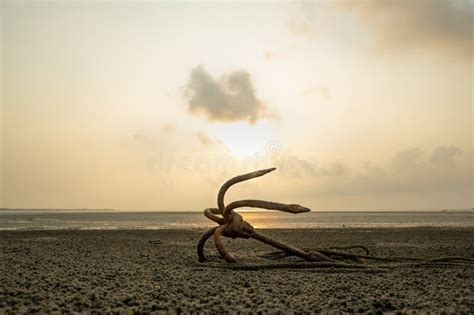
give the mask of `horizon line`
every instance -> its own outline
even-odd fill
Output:
[[[204,211],[202,210],[169,210],[147,209],[125,209],[103,208],[17,208],[1,207],[0,212],[3,211],[82,211],[99,212],[103,211],[112,212],[153,212],[174,213],[179,212],[190,213],[199,213]],[[311,209],[312,213],[321,212],[381,212],[388,211],[397,212],[420,211],[443,211],[447,212],[458,211],[474,211],[474,207],[472,208],[397,208],[375,209],[357,209],[335,210],[317,210]],[[242,209],[237,212],[260,212],[277,211],[279,210],[261,209],[262,210],[256,209]]]

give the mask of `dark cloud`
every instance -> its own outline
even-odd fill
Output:
[[[214,121],[228,122],[241,121],[247,121],[253,124],[259,119],[270,117],[267,106],[262,101],[257,98],[249,73],[241,70],[237,70],[222,76],[217,80],[212,77],[202,66],[197,66],[191,73],[190,79],[185,88],[185,96],[187,100],[189,113],[203,115],[209,120]]]
[[[392,160],[391,165],[393,170],[397,172],[401,172],[408,171],[418,168],[420,162],[419,160],[421,156],[421,149],[417,147],[415,148],[411,148],[406,150],[400,151],[396,153]]]
[[[432,164],[442,166],[450,166],[455,165],[456,161],[456,157],[461,156],[463,152],[461,149],[455,146],[438,146],[434,151],[429,159]]]
[[[389,162],[384,165],[377,165],[368,162],[361,166],[350,168],[342,162],[335,162],[326,167],[322,165],[317,165],[316,172],[307,173],[315,176],[308,183],[302,191],[306,194],[313,193],[319,196],[343,196],[356,195],[377,196],[381,194],[401,193],[418,196],[420,198],[435,193],[455,193],[461,195],[474,189],[472,178],[472,167],[473,157],[472,152],[465,151],[455,146],[438,146],[431,152],[426,152],[419,148],[412,148],[395,153]]]
[[[320,193],[331,195],[367,195],[377,193],[413,193],[436,192],[460,192],[474,189],[472,178],[472,154],[464,151],[457,146],[438,146],[428,155],[420,148],[413,148],[397,152],[386,166],[378,166],[367,162],[363,167],[350,170],[343,164],[336,165],[332,172],[321,173],[327,175],[326,182],[320,184]],[[318,175],[318,182],[323,179]]]
[[[415,1],[393,0],[366,0],[364,1],[339,1],[340,7],[354,13],[366,24],[371,26],[377,41],[377,49],[388,51],[399,51],[410,49],[429,52],[433,51],[453,53],[463,55],[470,58],[472,54],[472,26],[474,15],[472,0],[425,0]]]
[[[334,28],[334,20],[328,17],[334,9],[351,14],[342,18],[349,22],[355,17],[367,30],[374,42],[374,47],[378,53],[394,53],[417,52],[450,56],[457,56],[472,58],[472,40],[473,32],[472,25],[474,17],[474,0],[368,0],[337,0],[329,2],[298,2],[293,7],[288,25],[288,30],[292,35],[314,39],[326,32],[331,32],[333,40],[347,40],[351,29],[346,29],[346,23],[342,23]]]

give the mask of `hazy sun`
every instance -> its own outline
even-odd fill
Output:
[[[241,156],[250,156],[256,153],[265,153],[267,144],[275,140],[272,136],[274,134],[271,127],[266,122],[259,122],[253,125],[243,122],[240,122],[231,124],[218,126],[216,131],[217,137],[220,140],[229,148],[233,154]]]

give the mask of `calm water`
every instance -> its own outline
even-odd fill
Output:
[[[214,223],[205,218],[201,212],[138,212],[106,211],[100,212],[84,211],[0,211],[0,230],[47,229],[179,229],[200,229],[214,226]],[[351,227],[412,227],[423,226],[446,227],[474,227],[474,211],[455,211],[443,212],[439,211],[381,212],[313,212],[296,215],[270,211],[263,212],[242,212],[244,218],[256,228],[328,228]]]

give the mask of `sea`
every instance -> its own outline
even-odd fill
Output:
[[[0,230],[88,230],[143,229],[203,229],[215,226],[213,222],[208,220],[201,212],[134,211],[101,210],[0,210]],[[387,228],[410,227],[474,227],[474,210],[453,210],[419,211],[316,211],[299,214],[291,214],[274,211],[240,211],[245,220],[256,228],[266,229],[271,228]]]

